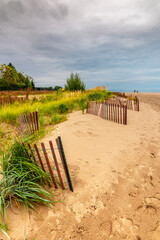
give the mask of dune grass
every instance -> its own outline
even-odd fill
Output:
[[[13,200],[18,206],[22,202],[29,211],[30,208],[35,209],[36,204],[44,204],[53,207],[54,199],[54,193],[50,193],[45,187],[46,183],[47,184],[51,185],[51,180],[48,174],[41,169],[34,161],[32,158],[27,156],[25,148],[19,143],[15,142],[11,147],[9,151],[3,156],[1,164],[1,170],[0,174],[2,175],[2,179],[0,182],[0,206],[1,226],[5,226],[7,219],[7,210],[8,206],[12,205]]]
[[[78,110],[82,109],[83,112],[86,106],[87,100],[103,101],[106,98],[112,97],[112,93],[108,91],[104,90],[99,90],[97,91],[75,92],[62,92],[54,93],[50,95],[46,96],[42,96],[38,98],[35,98],[31,99],[24,103],[15,102],[14,104],[8,105],[4,107],[2,105],[0,108],[0,122],[3,122],[12,124],[16,124],[17,120],[18,117],[23,113],[31,112],[36,111],[37,107],[38,109],[40,118],[42,122],[42,126],[44,124],[45,126],[45,121],[43,120],[45,116],[53,116],[55,113],[60,122],[61,121],[64,121],[64,117],[58,117],[59,116],[63,114],[63,115],[73,111],[74,110]],[[57,119],[54,123],[58,123]]]

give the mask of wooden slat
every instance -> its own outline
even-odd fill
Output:
[[[28,143],[28,146],[29,148],[34,161],[35,161],[36,164],[37,162],[35,156],[31,147],[30,143]]]
[[[34,144],[34,147],[36,151],[38,157],[41,167],[45,173],[45,170],[42,159],[39,152],[38,148],[36,144]]]
[[[54,150],[52,141],[49,141],[49,143],[52,154],[55,164],[58,175],[61,185],[62,189],[64,190],[65,189],[61,175],[60,170],[58,164],[58,163],[55,152]]]
[[[34,126],[32,113],[30,111],[30,117],[32,126],[32,130],[34,133],[35,129]]]
[[[36,116],[35,112],[34,111],[33,114],[33,121],[35,129],[36,131],[37,129]]]
[[[50,164],[48,156],[46,150],[44,143],[41,143],[42,148],[44,155],[44,156],[46,160],[49,171],[54,185],[57,190],[58,187],[56,183],[52,169]]]
[[[36,111],[35,115],[36,113],[36,121],[37,129],[39,132],[39,124],[38,111]]]
[[[59,151],[61,159],[64,169],[68,183],[70,190],[73,191],[72,183],[71,180],[70,175],[69,173],[67,164],[63,148],[62,142],[60,136],[58,136],[58,139],[56,139],[57,144]]]
[[[22,142],[22,144],[24,148],[29,159],[31,159],[29,154],[25,146],[24,142]]]

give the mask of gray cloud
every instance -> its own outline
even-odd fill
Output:
[[[87,86],[97,85],[101,82],[129,81],[133,81],[132,75],[138,79],[138,82],[142,81],[142,74],[148,78],[157,80],[156,70],[160,61],[160,35],[159,31],[160,27],[160,4],[159,0],[120,0],[105,1],[103,0],[83,0],[79,1],[63,0],[30,0],[26,1],[20,0],[0,0],[0,62],[5,63],[12,62],[16,66],[18,70],[31,74],[36,81],[37,85],[51,85],[64,83],[70,72],[75,71],[80,72],[87,83]],[[146,72],[142,70],[146,68],[151,70],[148,77]]]

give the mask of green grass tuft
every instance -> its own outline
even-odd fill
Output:
[[[35,204],[43,204],[53,206],[53,195],[46,190],[45,185],[46,183],[50,184],[51,182],[49,175],[40,168],[34,161],[27,156],[25,148],[19,143],[15,142],[8,153],[4,155],[2,160],[1,167],[2,171],[1,172],[3,178],[0,182],[0,205],[1,223],[3,226],[6,221],[7,217],[7,208],[14,200],[18,204],[23,202],[29,211],[30,208],[35,209]]]

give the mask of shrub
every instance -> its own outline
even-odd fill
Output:
[[[85,89],[85,83],[81,80],[80,76],[76,73],[77,74],[71,73],[70,76],[71,77],[66,80],[67,82],[65,86],[65,90],[68,91],[77,91],[79,90],[84,91]]]
[[[66,120],[67,119],[66,115],[63,115],[55,114],[51,117],[50,124],[57,124]]]
[[[87,99],[85,98],[81,98],[80,103],[80,108],[81,108],[83,115],[84,113],[84,111],[87,107]]]
[[[60,104],[58,110],[59,108],[59,113],[67,113],[69,110],[69,108],[67,104],[63,103]]]
[[[111,94],[113,93],[105,90],[102,91],[97,91],[89,94],[88,96],[88,100],[91,101],[103,101],[107,98],[113,97],[111,96],[114,94]]]
[[[96,101],[101,99],[102,98],[102,94],[99,92],[94,92],[96,93],[92,93],[88,95],[88,100],[91,101]]]

